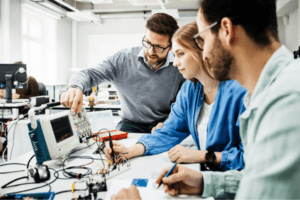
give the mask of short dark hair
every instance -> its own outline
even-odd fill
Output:
[[[169,37],[169,38],[170,43],[173,36],[173,35],[178,28],[179,28],[176,20],[171,16],[167,14],[163,13],[157,13],[152,16],[152,17],[148,19],[146,24],[146,28],[155,33],[163,35],[168,35]]]
[[[211,29],[213,33],[217,34],[220,27],[220,23],[223,17],[229,17],[234,25],[241,25],[245,30],[248,36],[258,44],[264,46],[270,44],[270,36],[274,37],[279,42],[277,23],[276,8],[276,0],[203,0],[200,5],[200,10],[203,14],[206,21],[210,23],[219,22],[216,26]]]

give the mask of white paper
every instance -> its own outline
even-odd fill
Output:
[[[198,196],[194,195],[184,195],[170,196],[170,195],[166,193],[165,194],[162,185],[158,190],[154,179],[149,179],[147,186],[148,187],[137,187],[142,200],[147,200],[172,199],[203,199]],[[122,188],[128,188],[130,187],[133,180],[134,179],[128,179],[124,180],[114,180],[108,189],[108,191],[105,200],[110,200],[112,195],[114,195],[118,193]]]

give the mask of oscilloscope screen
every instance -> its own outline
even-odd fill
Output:
[[[66,139],[74,135],[72,130],[70,122],[68,116],[66,116],[52,120],[51,121],[52,128],[55,136],[56,142],[58,143],[65,140]]]

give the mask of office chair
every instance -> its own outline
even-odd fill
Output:
[[[44,84],[40,82],[38,82],[39,88],[39,94],[40,96],[44,95],[48,95],[48,93]]]

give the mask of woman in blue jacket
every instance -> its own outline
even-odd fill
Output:
[[[211,169],[223,171],[235,169],[240,170],[244,168],[243,151],[243,147],[240,139],[239,128],[239,117],[244,110],[243,101],[246,90],[235,81],[233,80],[219,82],[211,76],[202,59],[202,52],[195,44],[192,38],[198,31],[196,23],[192,22],[179,29],[174,35],[172,39],[172,50],[175,55],[174,64],[186,79],[191,80],[185,82],[182,87],[177,96],[176,101],[172,106],[171,113],[161,128],[157,129],[151,134],[142,136],[138,143],[128,148],[115,141],[113,145],[116,153],[123,153],[128,152],[127,158],[130,158],[142,155],[149,155],[158,154],[167,151],[172,162],[181,163],[206,163]],[[190,135],[194,138],[198,150],[193,150],[178,144]],[[110,158],[111,148],[106,148],[106,157]]]

